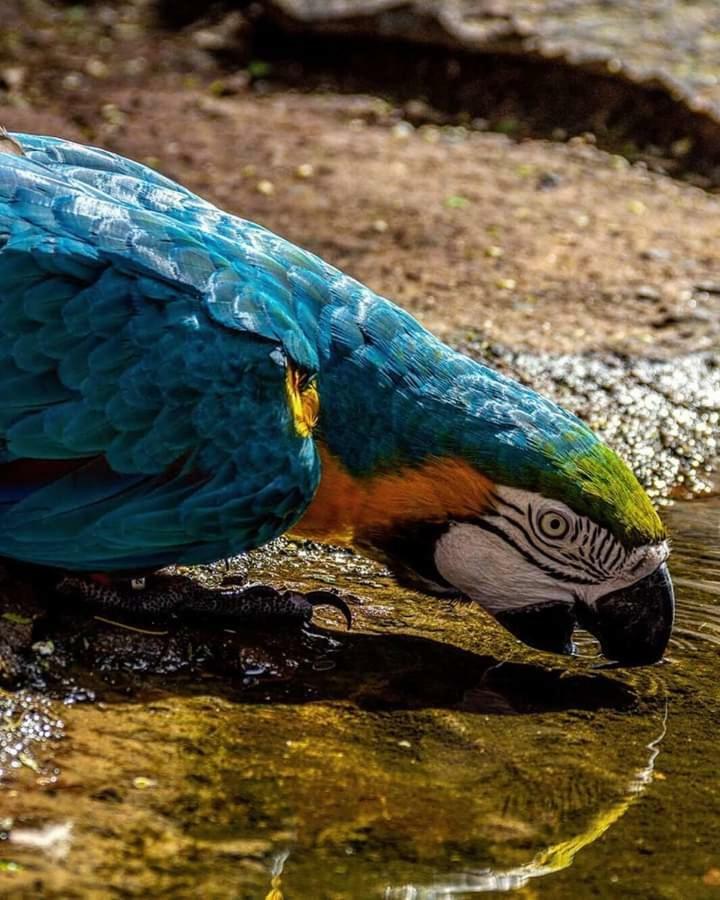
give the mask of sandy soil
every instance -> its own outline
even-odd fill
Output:
[[[326,93],[300,94],[219,69],[196,32],[172,36],[143,29],[143,9],[132,3],[88,14],[39,4],[32,19],[18,7],[0,71],[7,91],[0,95],[0,121],[11,130],[52,133],[98,144],[151,164],[233,212],[258,221],[309,248],[412,311],[448,340],[461,340],[470,329],[511,347],[566,351],[607,348],[651,355],[720,347],[719,198],[595,149],[591,137],[560,144],[531,141],[516,143],[502,135],[431,126],[413,128],[398,111],[379,99]]]

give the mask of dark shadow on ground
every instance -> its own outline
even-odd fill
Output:
[[[633,689],[602,673],[572,673],[559,666],[548,667],[526,662],[502,662],[490,655],[480,655],[431,638],[405,634],[344,633],[313,628],[290,634],[250,630],[242,633],[199,631],[181,627],[152,635],[89,618],[63,615],[36,621],[32,642],[53,650],[44,657],[35,652],[23,678],[31,684],[62,696],[70,685],[109,703],[159,693],[206,694],[209,688],[236,703],[305,703],[320,701],[346,701],[366,710],[445,708],[480,714],[516,715],[568,710],[631,710],[639,701]]]

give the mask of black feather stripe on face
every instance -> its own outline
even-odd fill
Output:
[[[429,593],[445,596],[460,596],[458,591],[440,574],[435,564],[435,550],[437,542],[448,530],[451,523],[447,521],[439,522],[410,522],[397,523],[393,528],[370,533],[355,541],[358,548],[387,566],[400,584]]]

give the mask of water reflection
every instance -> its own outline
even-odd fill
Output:
[[[653,778],[656,760],[660,752],[662,742],[667,732],[668,707],[666,703],[662,719],[662,730],[647,746],[649,753],[646,765],[635,772],[628,784],[624,795],[618,802],[599,812],[582,832],[571,838],[552,845],[536,854],[529,863],[506,870],[492,870],[468,871],[445,879],[439,878],[430,886],[408,884],[400,886],[388,886],[384,893],[385,900],[443,900],[459,894],[466,894],[511,891],[525,886],[533,879],[552,874],[567,868],[572,864],[577,853],[603,836],[627,811],[640,797]]]
[[[673,541],[673,577],[678,597],[678,606],[673,638],[674,645],[682,650],[687,650],[702,644],[720,645],[720,497],[715,496],[689,503],[678,504],[668,510],[667,515]]]

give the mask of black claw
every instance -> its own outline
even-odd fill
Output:
[[[346,601],[339,595],[333,592],[325,590],[314,590],[302,595],[307,602],[313,607],[326,606],[336,609],[342,614],[345,620],[348,630],[352,630],[352,613]]]

